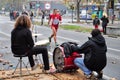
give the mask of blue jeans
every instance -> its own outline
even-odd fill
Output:
[[[74,64],[77,66],[83,71],[85,75],[88,75],[92,72],[85,66],[84,62],[84,59],[82,58],[77,58],[74,60]]]

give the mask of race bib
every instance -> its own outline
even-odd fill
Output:
[[[59,23],[59,19],[55,18],[54,20],[53,18],[53,23],[54,25],[58,25]]]

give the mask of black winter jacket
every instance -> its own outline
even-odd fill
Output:
[[[106,27],[109,22],[108,18],[104,17],[101,18],[102,22],[102,27]]]
[[[78,47],[79,54],[80,53],[84,53],[85,54],[84,58],[84,62],[87,68],[91,70],[92,71],[101,71],[106,65],[107,60],[106,57],[107,47],[105,41],[105,40],[102,35],[98,35],[98,36],[90,38],[89,39],[89,40],[80,47]]]
[[[34,40],[33,42],[31,31],[27,28],[25,28],[20,26],[12,30],[11,35],[11,48],[13,53],[15,54],[19,54],[19,55],[27,53],[28,51],[32,49],[34,45]]]
[[[96,17],[93,21],[93,25],[100,25],[100,20],[97,18]]]

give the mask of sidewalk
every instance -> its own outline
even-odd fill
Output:
[[[72,72],[66,73],[58,73],[46,74],[42,72],[42,68],[41,70],[39,66],[36,70],[32,71],[30,71],[30,74],[26,73],[27,70],[25,69],[23,69],[22,73],[23,71],[23,75],[21,78],[18,73],[19,73],[19,68],[13,76],[12,74],[13,70],[1,71],[0,72],[0,80],[86,80],[83,73],[81,73],[83,72],[79,70],[75,72],[70,73]],[[94,80],[93,78],[92,80]]]

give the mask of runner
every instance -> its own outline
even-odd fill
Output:
[[[55,45],[58,46],[56,35],[57,35],[57,31],[59,26],[60,21],[62,20],[61,17],[61,16],[57,9],[54,9],[52,14],[50,14],[48,23],[50,26],[52,30],[52,34],[49,38],[50,43],[51,41],[51,39],[54,38]]]

